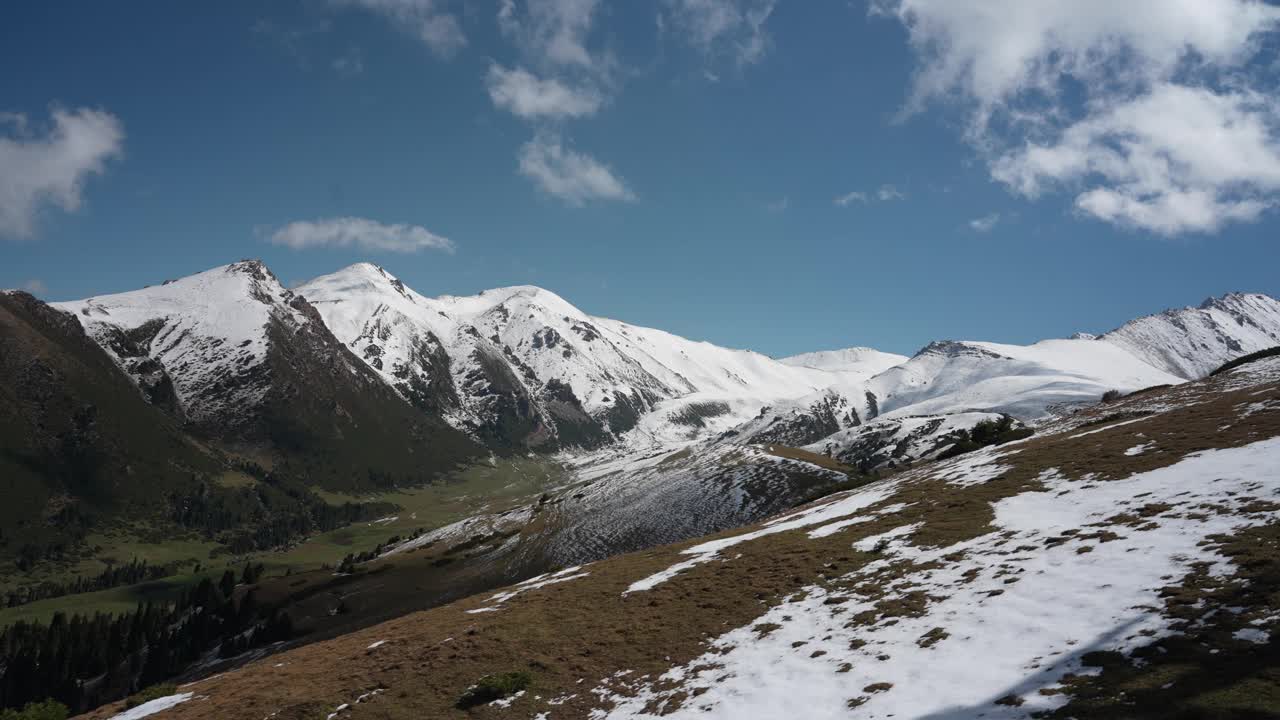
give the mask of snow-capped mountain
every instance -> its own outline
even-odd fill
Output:
[[[112,355],[152,403],[198,427],[260,438],[271,393],[296,396],[309,362],[359,385],[373,382],[393,391],[399,404],[445,422],[490,448],[551,450],[611,446],[648,455],[694,442],[763,443],[820,447],[825,439],[875,420],[897,420],[897,428],[923,449],[928,427],[950,432],[960,420],[1005,414],[1035,422],[1061,407],[1095,401],[1110,389],[1124,392],[1197,378],[1234,356],[1280,343],[1280,302],[1266,296],[1234,294],[1208,300],[1198,309],[1175,310],[1135,320],[1103,336],[1044,341],[1027,346],[967,341],[932,342],[911,358],[859,347],[773,359],[751,351],[729,349],[585,313],[554,293],[532,286],[500,288],[469,296],[426,297],[375,264],[359,263],[287,291],[261,262],[244,261],[139,291],[56,304],[79,318],[89,334]],[[905,418],[952,418],[945,422],[905,422]],[[882,432],[860,435],[857,448]]]
[[[423,480],[479,449],[432,416],[410,408],[377,376],[338,342],[314,308],[302,296],[285,288],[260,261],[246,260],[136,291],[53,304],[77,318],[89,336],[108,352],[149,401],[164,408],[197,433],[254,453],[263,449],[293,464],[303,476],[347,483],[370,477]]]
[[[785,364],[751,351],[732,350],[609,319],[587,315],[550,291],[530,286],[501,288],[466,297],[425,297],[376,265],[361,263],[308,282],[296,290],[314,305],[336,336],[408,400],[421,407],[440,408],[454,424],[487,441],[545,447],[600,444],[635,429],[641,435],[687,433],[689,427],[727,426],[758,411],[763,403],[814,392],[835,382],[843,373]]]
[[[865,347],[851,347],[842,349],[812,352],[781,358],[780,362],[788,365],[821,369],[849,373],[862,373],[872,376],[908,360],[905,356]]]
[[[1184,379],[1194,379],[1202,377],[1227,361],[1245,354],[1280,345],[1280,300],[1262,294],[1230,293],[1220,297],[1207,299],[1197,308],[1186,307],[1139,318],[1103,335],[1101,339],[1119,346],[1151,365]]]
[[[151,401],[174,394],[173,410],[199,425],[236,424],[250,417],[244,410],[260,405],[271,385],[268,367],[269,327],[275,324],[295,330],[309,322],[307,315],[264,265],[255,261],[242,261],[140,290],[52,304],[78,317],[86,332],[111,354]]]
[[[1155,385],[1177,383],[1183,379],[1150,365],[1117,345],[1085,339],[1047,340],[1026,346],[980,342],[937,341],[928,345],[907,362],[879,374],[868,382],[867,389],[876,404],[875,416],[935,415],[978,410],[1005,413],[1030,421],[1044,416],[1050,409],[1063,404],[1094,402],[1109,389],[1127,392]]]

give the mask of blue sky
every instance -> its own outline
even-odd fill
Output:
[[[535,284],[551,289],[586,311],[775,356],[857,344],[908,353],[939,337],[1019,342],[1109,328],[1132,317],[1237,289],[1280,294],[1280,218],[1271,208],[1280,189],[1275,5],[1245,0],[1210,0],[1181,9],[1163,0],[1133,0],[1146,9],[1088,0],[1042,0],[1030,14],[1014,0],[951,4],[940,0],[664,0],[656,3],[583,0],[309,0],[271,3],[9,3],[0,14],[0,287],[28,287],[57,300],[131,289],[246,257],[261,257],[289,284],[362,260],[376,261],[424,294],[467,294],[500,285]]]

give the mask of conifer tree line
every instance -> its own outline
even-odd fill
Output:
[[[263,566],[247,564],[239,575],[228,568],[217,583],[206,577],[171,603],[140,603],[134,611],[116,615],[100,612],[89,615],[56,613],[48,623],[20,621],[0,631],[0,708],[19,709],[35,701],[53,700],[65,705],[73,712],[82,712],[179,675],[198,660],[230,656],[295,636],[289,614],[260,604],[255,586]]]
[[[93,576],[79,576],[68,582],[45,581],[37,585],[20,587],[5,594],[3,607],[15,607],[40,600],[68,595],[92,592],[164,578],[174,574],[189,562],[176,562],[159,565],[149,565],[147,561],[134,558],[128,563],[114,565]]]

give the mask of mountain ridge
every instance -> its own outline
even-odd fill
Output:
[[[1255,293],[1232,293],[1207,299],[1197,308],[1172,309],[1135,319],[1103,335],[1044,340],[1030,345],[948,340],[931,341],[909,358],[858,346],[773,359],[754,351],[730,349],[585,313],[554,292],[531,284],[488,289],[474,295],[424,296],[379,265],[362,261],[286,290],[261,261],[242,261],[143,290],[54,305],[77,312],[83,323],[132,375],[145,395],[197,421],[209,409],[172,401],[172,396],[195,397],[203,367],[173,366],[171,345],[157,353],[137,352],[137,338],[168,340],[200,304],[181,309],[179,322],[160,321],[155,307],[128,323],[128,333],[110,321],[110,313],[130,315],[125,298],[134,297],[163,305],[218,273],[252,277],[240,296],[256,314],[245,312],[217,338],[217,325],[235,312],[213,311],[208,343],[219,353],[228,342],[241,361],[220,367],[218,377],[244,377],[242,405],[252,405],[265,379],[252,373],[266,344],[260,331],[245,325],[246,318],[262,319],[263,308],[286,327],[306,326],[307,317],[289,303],[304,303],[347,352],[409,405],[448,424],[482,445],[508,453],[526,448],[548,452],[621,447],[662,447],[759,426],[761,412],[811,428],[795,438],[817,444],[816,427],[842,431],[881,416],[943,416],[955,413],[1007,413],[1028,421],[1075,403],[1090,402],[1111,389],[1123,392],[1199,377],[1230,358],[1280,342],[1280,301]],[[831,402],[844,408],[843,422],[815,418]]]

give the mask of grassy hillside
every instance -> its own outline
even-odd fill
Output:
[[[992,717],[1275,718],[1280,707],[1280,403],[1280,361],[1264,360],[1209,379],[1098,406],[1045,428],[1035,436],[907,471],[754,526],[573,568],[285,653],[182,689],[191,698],[164,712],[163,718],[657,717],[775,717],[800,703],[809,717]],[[392,565],[434,558],[444,550],[429,546],[421,558],[393,556]]]
[[[204,477],[220,472],[223,465],[214,454],[188,439],[169,417],[147,403],[98,346],[85,336],[76,320],[23,293],[0,294],[0,391],[0,496],[0,557],[19,558],[32,565],[62,547],[84,539],[105,518],[145,518],[157,512],[169,493],[193,491]]]

